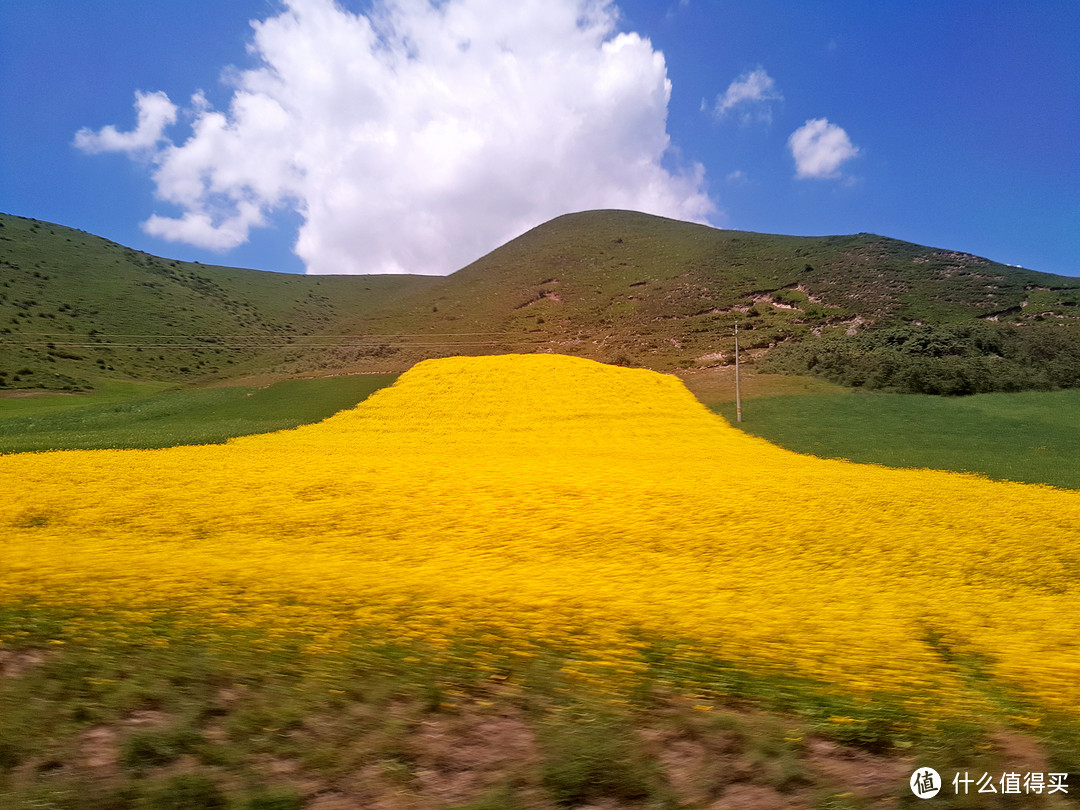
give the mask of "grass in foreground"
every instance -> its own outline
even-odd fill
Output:
[[[995,393],[956,398],[880,393],[852,393],[764,397],[745,404],[740,429],[794,451],[829,458],[840,458],[895,467],[942,469],[976,473],[996,479],[1080,489],[1080,389],[1045,392]],[[732,403],[719,403],[712,408],[735,425],[735,409]]]
[[[21,639],[0,651],[0,803],[11,810],[48,807],[57,810],[285,810],[369,807],[407,810],[546,810],[587,805],[620,808],[784,807],[839,810],[916,804],[906,784],[914,767],[931,765],[949,780],[954,772],[1056,771],[1075,767],[1076,737],[1061,736],[1056,728],[1014,731],[978,717],[934,736],[903,726],[903,713],[853,719],[858,706],[780,678],[730,680],[727,688],[681,689],[659,646],[649,678],[631,695],[618,701],[566,674],[565,659],[554,650],[535,658],[499,661],[495,640],[462,639],[461,657],[451,660],[420,644],[361,634],[333,656],[309,653],[310,638],[271,640],[261,634],[223,629],[199,631],[162,620],[137,629],[125,640],[103,637],[57,644],[65,623],[78,617],[27,606],[0,610],[0,634]],[[957,798],[948,787],[934,806],[952,808],[1065,807],[1039,796]]]
[[[373,374],[279,381],[265,388],[229,387],[166,391],[131,397],[126,388],[115,394],[110,388],[100,395],[43,395],[31,398],[0,400],[0,454],[63,449],[134,448],[158,448],[186,445],[217,444],[238,436],[272,432],[320,421],[367,398],[371,393],[392,383],[397,375]]]

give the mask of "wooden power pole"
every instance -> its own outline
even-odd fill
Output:
[[[735,343],[735,378],[736,398],[737,422],[741,423],[742,417],[740,379],[739,359],[738,338],[738,325],[736,321],[734,329]]]

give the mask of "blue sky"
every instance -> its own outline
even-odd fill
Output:
[[[67,224],[163,256],[289,272],[450,272],[552,215],[591,207],[627,207],[744,230],[811,235],[871,232],[1061,274],[1080,276],[1080,4],[1074,2],[671,2],[567,0],[447,0],[435,8],[416,0],[396,5],[320,0],[182,0],[88,2],[7,0],[0,5],[0,211]]]

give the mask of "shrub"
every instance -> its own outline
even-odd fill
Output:
[[[992,392],[1080,387],[1080,341],[1077,336],[1055,326],[1046,327],[980,324],[926,326],[906,324],[883,326],[856,336],[832,336],[779,345],[757,366],[761,372],[811,374],[843,385],[901,392],[952,395]]]
[[[656,766],[644,753],[632,729],[609,717],[581,714],[549,724],[542,736],[547,755],[544,763],[543,783],[557,803],[564,805],[579,805],[603,798],[631,801],[645,799],[652,794],[657,782]]]
[[[130,767],[160,766],[174,761],[184,754],[193,751],[199,741],[198,734],[189,730],[173,730],[169,731],[149,732],[134,734],[125,741],[121,754],[121,762]]]
[[[200,774],[186,774],[172,777],[163,785],[147,795],[146,807],[152,810],[224,810],[228,805],[227,798],[212,780]]]
[[[279,788],[260,793],[250,798],[245,805],[246,810],[301,810],[304,803],[302,798],[295,790],[288,788]]]

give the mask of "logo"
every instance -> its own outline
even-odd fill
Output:
[[[937,795],[942,786],[942,781],[937,771],[931,768],[925,767],[923,768],[918,768],[912,775],[910,779],[910,786],[913,793],[921,799],[928,799]]]

